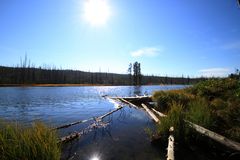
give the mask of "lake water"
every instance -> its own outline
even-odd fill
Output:
[[[130,96],[148,94],[152,94],[153,91],[160,90],[180,89],[186,87],[179,85],[173,85],[171,86],[143,86],[139,87],[129,86],[102,86],[66,87],[4,87],[0,88],[0,117],[9,120],[19,121],[27,125],[34,121],[42,121],[53,127],[75,121],[88,119],[94,117],[100,116],[116,108],[115,106],[107,100],[102,97],[103,95],[116,96]],[[152,145],[145,131],[145,128],[154,128],[154,123],[144,111],[125,106],[124,108],[105,118],[104,121],[111,123],[105,128],[97,129],[81,137],[81,138],[65,144],[63,147],[63,152],[62,159],[70,159],[97,160],[93,158],[98,156],[98,160],[128,160],[165,159],[166,150]],[[81,124],[60,130],[58,135],[63,136],[75,131],[79,131],[88,126],[91,122]]]

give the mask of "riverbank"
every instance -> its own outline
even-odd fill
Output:
[[[61,147],[58,143],[58,136],[56,132],[52,130],[44,124],[39,122],[33,123],[30,127],[26,127],[19,123],[0,120],[0,160],[25,159],[29,160],[32,159],[44,159],[59,160],[61,155]]]
[[[162,91],[158,91],[153,94],[153,99],[157,104],[155,107],[155,109],[166,114],[168,116],[160,119],[161,124],[157,124],[157,129],[154,137],[159,137],[161,140],[166,141],[169,134],[169,128],[173,126],[175,130],[173,135],[178,143],[188,144],[195,140],[198,141],[202,136],[192,130],[186,123],[186,121],[191,122],[204,127],[237,142],[240,142],[240,83],[238,79],[230,78],[226,78],[224,79],[214,79],[203,81],[191,87],[184,89],[180,90]],[[204,144],[207,146],[208,144]]]

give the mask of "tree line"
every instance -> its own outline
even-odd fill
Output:
[[[30,65],[30,59],[29,61],[26,55],[25,58],[21,61],[19,66],[13,67],[0,66],[0,84],[60,84],[89,84],[96,85],[94,84],[109,85],[142,85],[165,84],[193,84],[205,78],[174,77],[160,76],[153,76],[155,75],[147,76],[141,74],[141,64],[137,62],[129,65],[127,74],[119,74],[103,72],[87,72],[76,70],[57,69],[56,67],[35,67],[34,65]]]

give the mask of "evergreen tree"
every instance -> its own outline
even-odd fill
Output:
[[[129,78],[129,84],[132,85],[132,63],[130,63],[129,66],[128,70]]]

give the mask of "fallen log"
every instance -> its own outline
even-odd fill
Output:
[[[86,128],[80,131],[81,132],[76,132],[69,134],[71,135],[65,136],[61,138],[60,139],[58,143],[61,143],[73,140],[73,139],[81,137],[83,135],[88,133],[97,128],[101,128],[104,127],[104,128],[110,123],[105,123],[101,121],[96,121],[96,122],[92,124]]]
[[[165,117],[168,116],[158,111],[153,108],[152,109],[153,111],[161,117]]]
[[[120,107],[109,112],[103,115],[96,118],[92,118],[94,121],[95,119],[95,122],[86,128],[79,132],[75,132],[70,134],[70,135],[65,136],[61,138],[60,137],[59,143],[66,142],[72,140],[81,136],[84,134],[86,134],[96,128],[106,127],[109,124],[107,123],[102,122],[102,119],[111,114],[123,108],[121,105]]]
[[[227,147],[237,151],[240,151],[240,143],[233,141],[219,134],[209,130],[199,125],[193,123],[187,120],[184,120],[188,125],[190,127],[197,131],[197,132],[206,136],[226,146]],[[159,113],[161,114],[159,115],[168,116],[166,115],[165,115],[160,112]],[[156,112],[154,112],[158,114],[157,112],[159,111]],[[153,110],[155,110],[154,108]]]
[[[96,118],[97,119],[102,119],[111,114],[123,108],[123,106],[119,106],[118,108],[111,111],[103,115]]]
[[[151,98],[151,96],[138,96],[136,97],[121,97],[121,98],[130,100],[133,99],[134,100],[146,98]],[[110,97],[113,99],[118,99],[120,97]]]
[[[158,123],[159,121],[159,120],[156,116],[146,105],[142,103],[143,104],[141,104],[146,111],[155,122]]]
[[[128,104],[133,107],[138,109],[139,107],[132,103],[122,98],[120,98],[118,99]]]
[[[120,104],[116,102],[118,101],[119,102],[121,102],[117,99],[112,99],[111,97],[107,97],[105,98],[109,100],[108,101],[114,104],[114,106],[118,108],[119,106],[120,108]]]
[[[52,130],[62,129],[63,128],[67,128],[74,125],[87,122],[94,119],[95,118],[89,118],[91,119],[83,120],[82,120],[74,122],[60,126],[53,128]]]
[[[190,126],[190,127],[194,129],[199,133],[204,135],[224,145],[225,145],[225,146],[237,151],[240,151],[240,143],[233,141],[221,135],[207,129],[203,127],[193,123],[187,120],[184,121]]]
[[[167,152],[168,150],[167,155],[167,160],[174,160],[174,138],[173,134],[174,128],[172,127],[170,127],[169,132],[170,130],[170,135],[168,139],[168,145]]]
[[[67,128],[74,125],[87,122],[95,119],[93,118],[92,118],[85,120],[81,120],[67,124],[62,125],[54,128],[51,130],[56,130],[64,128]],[[118,103],[114,103],[114,99],[113,101],[109,101],[115,104],[114,105],[118,107],[117,109],[112,111],[112,114],[114,112],[120,109],[121,109],[120,103],[119,105]],[[111,113],[107,113],[108,115],[111,114]]]

